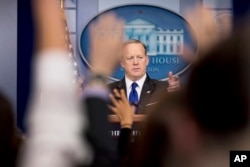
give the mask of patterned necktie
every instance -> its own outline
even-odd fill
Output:
[[[139,85],[135,82],[133,82],[131,88],[132,86],[131,91],[129,95],[129,100],[130,104],[132,104],[136,106],[138,105],[138,100],[139,102],[138,98],[138,94],[136,90],[136,87]]]

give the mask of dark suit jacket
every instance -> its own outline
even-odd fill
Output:
[[[93,96],[85,98],[83,104],[83,109],[86,109],[87,113],[87,118],[89,121],[89,123],[87,131],[84,135],[89,141],[93,149],[94,153],[94,157],[93,161],[91,165],[87,167],[117,167],[124,166],[120,163],[123,163],[123,159],[128,153],[128,145],[130,145],[131,129],[126,129],[128,128],[121,129],[121,137],[119,138],[118,145],[116,145],[117,142],[110,137],[109,131],[112,125],[108,121],[107,117],[109,110],[107,106],[107,101],[103,99],[98,97]],[[85,167],[87,166],[77,166],[80,167]]]
[[[107,116],[109,112],[109,110],[107,106],[107,101],[106,101],[101,98],[93,96],[94,97],[88,97],[84,100],[83,105],[83,109],[86,109],[87,113],[87,117],[89,121],[88,130],[87,128],[86,136],[93,149],[94,153],[94,157],[93,162],[90,166],[91,167],[115,167],[120,166],[119,163],[119,158],[118,151],[116,145],[109,134],[109,130],[111,129],[111,125],[108,121]]]
[[[159,102],[160,97],[167,93],[168,82],[166,81],[160,81],[153,79],[152,79],[147,75],[145,82],[144,82],[140,97],[138,106],[137,110],[137,114],[145,114],[151,111],[155,105],[156,104]],[[114,82],[109,84],[110,89],[112,90],[116,88],[117,90],[124,89],[126,93],[127,92],[126,87],[125,78],[122,79],[122,80]]]

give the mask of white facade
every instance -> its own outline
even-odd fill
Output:
[[[155,56],[161,54],[161,55],[178,54],[182,54],[183,50],[183,46],[184,40],[183,33],[184,33],[183,29],[178,29],[180,30],[174,29],[172,30],[168,29],[164,30],[161,28],[156,27],[155,25],[142,19],[137,19],[132,21],[125,24],[125,33],[124,35],[126,40],[133,39],[137,39],[144,43],[147,47],[147,51],[149,56]]]

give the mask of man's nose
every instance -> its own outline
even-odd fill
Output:
[[[135,57],[133,63],[136,64],[138,64],[138,59],[136,58]]]

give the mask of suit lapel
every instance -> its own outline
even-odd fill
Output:
[[[123,79],[119,81],[115,88],[119,90],[124,89],[125,91],[125,96],[127,93],[126,87],[125,78],[123,78]]]
[[[155,88],[155,84],[153,80],[151,80],[151,79],[147,74],[147,77],[143,85],[143,87],[141,93],[139,102],[139,106],[137,107],[139,107],[137,112],[140,114],[142,114],[146,105],[148,102],[151,95]]]

